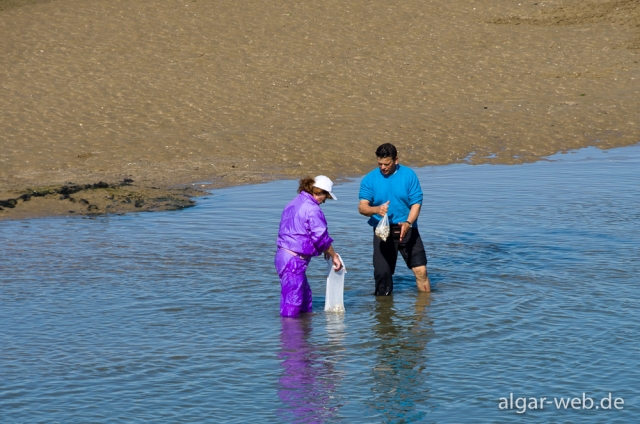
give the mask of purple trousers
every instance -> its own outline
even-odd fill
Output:
[[[304,259],[298,256],[295,256],[284,250],[278,249],[274,262],[277,271],[280,278],[281,288],[280,314],[285,317],[294,317],[303,312],[312,312],[312,292],[305,273],[311,259]]]

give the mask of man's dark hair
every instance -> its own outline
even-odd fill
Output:
[[[395,146],[390,143],[386,143],[379,146],[376,151],[376,156],[379,158],[383,158],[390,157],[395,160],[397,157],[397,150]]]

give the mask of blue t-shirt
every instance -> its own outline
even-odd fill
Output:
[[[383,175],[379,169],[374,169],[364,177],[360,185],[359,200],[368,200],[371,206],[379,206],[390,200],[387,214],[391,224],[395,224],[406,221],[408,218],[411,206],[415,204],[422,204],[423,195],[419,181],[414,171],[406,166],[397,165],[395,173],[388,176]],[[381,218],[378,214],[371,216],[368,222],[370,226],[376,226]],[[413,225],[417,228],[417,219]]]

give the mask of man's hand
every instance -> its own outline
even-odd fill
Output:
[[[361,199],[359,203],[358,208],[358,212],[363,215],[369,217],[376,215],[384,216],[388,212],[388,208],[390,201],[387,202],[379,206],[371,206],[369,200],[365,200]]]
[[[421,208],[421,204],[412,204],[410,210],[409,215],[406,222],[401,223],[400,241],[402,241],[404,237],[409,231],[410,229],[416,222],[420,213]],[[410,224],[410,222],[413,223],[414,224]]]
[[[378,215],[383,216],[388,212],[388,208],[390,201],[388,201],[382,205],[379,206],[379,210]]]
[[[410,230],[411,226],[408,222],[405,221],[400,224],[400,238],[399,240],[401,243],[404,237],[408,232]]]

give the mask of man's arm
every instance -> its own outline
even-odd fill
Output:
[[[382,205],[378,206],[370,206],[370,200],[360,200],[358,207],[359,213],[365,216],[369,217],[377,214],[381,216],[387,213],[388,209],[389,201],[388,201]]]
[[[411,206],[409,215],[406,222],[401,223],[400,241],[402,241],[405,235],[419,216],[421,208],[421,204],[415,204]]]

